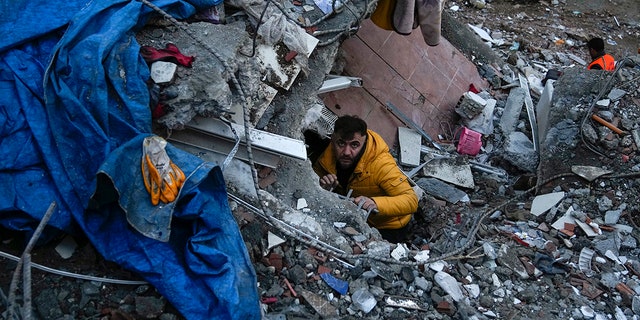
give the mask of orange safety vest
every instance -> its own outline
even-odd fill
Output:
[[[605,54],[595,59],[588,65],[587,69],[590,70],[596,65],[599,65],[602,70],[610,71],[614,71],[615,67],[615,60],[612,55],[607,54]]]

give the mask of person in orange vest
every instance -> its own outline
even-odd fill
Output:
[[[614,57],[606,53],[604,49],[604,40],[601,38],[591,38],[587,43],[587,47],[589,51],[592,61],[587,67],[588,70],[604,70],[611,71],[615,70],[615,61]]]

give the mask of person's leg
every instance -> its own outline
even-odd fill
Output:
[[[399,229],[380,229],[378,230],[383,238],[391,243],[401,243],[405,241],[408,234],[408,225],[405,226]]]

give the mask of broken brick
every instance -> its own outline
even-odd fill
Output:
[[[442,300],[444,301],[441,301],[437,304],[436,309],[438,312],[443,313],[448,315],[452,315],[454,314],[454,310],[450,303],[446,301]]]
[[[535,269],[537,268],[533,265],[528,257],[519,257],[519,259],[525,268],[526,271],[529,276],[533,276],[535,273]]]
[[[277,181],[276,175],[273,173],[270,174],[264,178],[259,180],[259,186],[262,190],[263,189]]]
[[[625,284],[621,282],[617,284],[615,288],[621,293],[621,295],[626,297],[627,298],[633,298],[633,297],[635,294],[634,290],[629,287]]]
[[[276,253],[271,253],[269,256],[269,265],[274,267],[275,268],[277,272],[280,272],[282,270],[283,266],[283,257],[280,255]]]
[[[298,52],[293,50],[291,51],[289,51],[285,56],[285,61],[288,62],[289,62],[295,58],[298,54]]]
[[[589,282],[585,281],[583,283],[583,288],[581,292],[581,294],[591,299],[594,299],[604,293],[604,291],[599,289],[594,285]]]
[[[331,269],[323,265],[319,265],[317,271],[318,274],[326,273],[330,273],[331,271]]]
[[[571,231],[569,232],[574,232],[575,230],[575,224],[568,223],[564,223],[564,230]]]

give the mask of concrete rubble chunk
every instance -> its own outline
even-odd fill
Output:
[[[352,303],[358,310],[362,310],[365,314],[370,312],[377,305],[377,301],[373,295],[366,288],[362,288],[355,291],[352,295]]]
[[[396,273],[392,265],[387,264],[379,262],[372,262],[371,267],[371,271],[375,272],[375,274],[383,279],[391,282],[394,278],[395,273]]]
[[[558,204],[565,196],[565,192],[555,192],[552,193],[536,196],[533,201],[531,205],[531,214],[536,215],[534,216],[539,216]]]
[[[469,284],[467,285],[463,285],[463,286],[465,290],[468,294],[470,298],[475,299],[479,297],[480,293],[480,288],[478,284]]]
[[[398,139],[400,148],[399,161],[402,165],[417,166],[420,164],[420,151],[422,140],[422,136],[415,130],[403,127],[398,127]]]
[[[456,188],[438,179],[432,178],[421,178],[415,183],[427,192],[437,198],[442,199],[454,204],[459,202],[464,199],[467,194],[463,191]]]
[[[414,257],[415,260],[420,263],[421,262],[425,262],[429,259],[430,255],[430,250],[422,250],[418,252]]]
[[[401,261],[407,258],[409,254],[409,250],[406,245],[407,244],[401,243],[391,252],[391,256],[396,260]]]
[[[436,159],[429,161],[423,169],[423,176],[432,177],[464,188],[473,189],[475,185],[473,175],[469,164],[462,163],[454,158],[450,158],[446,159]]]
[[[613,225],[617,224],[622,214],[623,208],[616,210],[610,210],[605,212],[604,223],[607,225]]]
[[[528,279],[529,275],[526,269],[520,260],[517,254],[513,248],[506,244],[503,244],[498,252],[498,256],[496,260],[497,263],[511,270],[515,273],[522,279]]]
[[[271,249],[285,242],[286,241],[273,233],[269,231],[268,234],[268,249]]]
[[[585,166],[575,165],[571,167],[572,172],[589,181],[593,181],[599,177],[608,174],[612,172],[611,170],[603,169],[598,167],[590,166]]]
[[[330,318],[338,316],[338,309],[332,305],[327,299],[310,291],[303,289],[298,290],[307,303],[320,315],[325,318]]]
[[[502,131],[506,136],[513,132],[516,128],[525,99],[525,91],[522,87],[517,87],[512,89],[509,93],[504,110],[499,122],[499,126]]]
[[[78,245],[73,237],[69,235],[66,235],[60,243],[55,247],[55,251],[59,254],[61,258],[66,259],[67,259],[73,256],[73,254],[78,246]]]
[[[484,135],[488,135],[493,134],[494,130],[494,110],[498,100],[492,99],[488,99],[486,104],[484,108],[481,113],[474,117],[470,119],[466,118],[462,118],[463,124],[470,129],[480,133]]]
[[[457,113],[464,118],[468,119],[472,119],[480,115],[487,104],[487,101],[478,95],[472,92],[468,91],[463,94],[460,100],[455,109],[456,113]]]
[[[447,263],[441,260],[439,260],[429,264],[429,268],[437,272],[444,270],[444,269],[447,265]]]
[[[308,205],[306,199],[302,198],[299,198],[297,201],[296,209],[300,210],[308,207]]]
[[[522,132],[516,131],[508,134],[504,144],[505,160],[524,171],[531,172],[535,172],[538,164],[538,154],[532,141]]]
[[[177,68],[177,64],[170,62],[161,61],[157,61],[151,64],[150,72],[150,76],[153,81],[157,84],[163,84],[168,83],[172,81],[175,74]]]
[[[450,295],[453,300],[457,302],[464,298],[460,285],[456,279],[447,273],[442,271],[438,271],[434,276],[435,281],[446,293]]]

